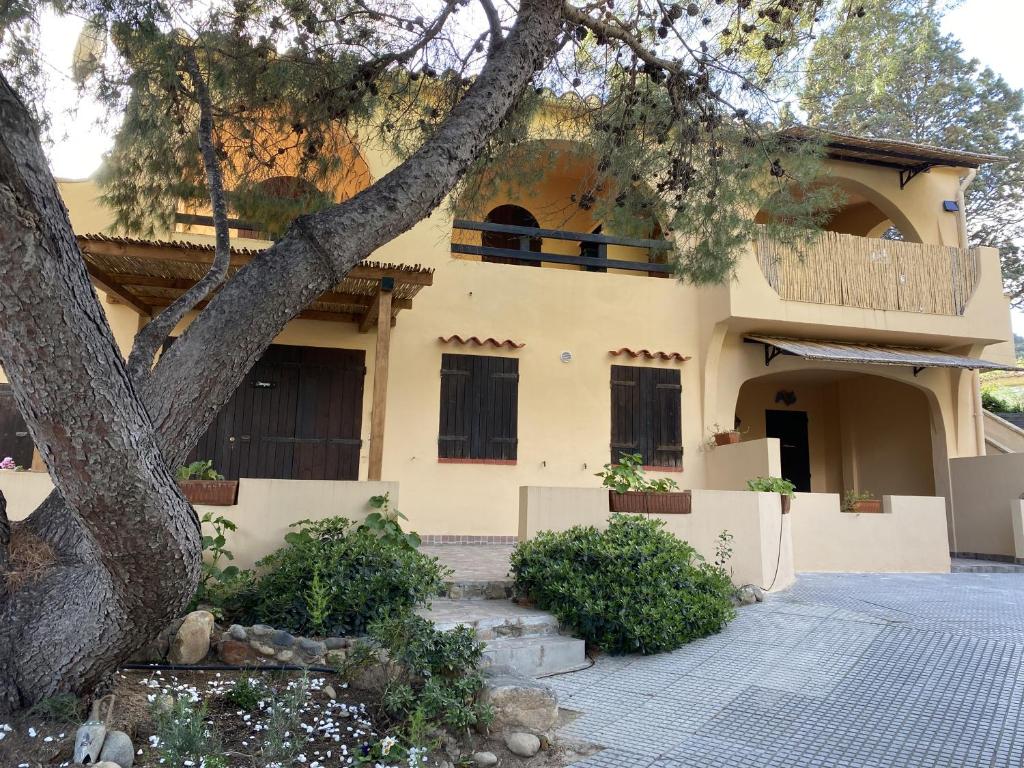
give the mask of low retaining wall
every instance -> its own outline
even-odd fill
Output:
[[[747,491],[747,480],[760,476],[781,476],[780,443],[779,438],[764,438],[708,448],[706,461],[707,487],[715,489],[724,490]]]
[[[945,501],[942,497],[884,496],[882,513],[842,513],[838,494],[799,493],[792,502],[791,525],[795,571],[800,572],[950,572]]]
[[[710,562],[714,559],[719,534],[725,529],[733,535],[731,567],[734,582],[740,585],[750,583],[775,591],[790,586],[794,579],[789,522],[791,515],[782,516],[780,498],[777,494],[730,491],[694,490],[692,494],[692,513],[685,515],[652,515],[666,523],[666,530],[687,541]],[[605,526],[610,513],[608,489],[524,486],[520,490],[519,539],[525,540],[544,530],[559,531],[578,525]]]
[[[234,564],[247,569],[257,560],[282,546],[290,525],[302,519],[315,519],[329,516],[341,516],[360,522],[369,512],[368,501],[370,497],[389,493],[392,507],[398,507],[398,482],[289,480],[242,478],[239,483],[237,504],[232,506],[195,506],[200,517],[208,511],[232,520],[238,527],[237,531],[227,534],[227,548],[234,553]],[[8,501],[8,515],[11,520],[24,519],[53,490],[48,473],[0,471],[0,489]]]
[[[1011,509],[1024,493],[1024,453],[1009,453],[984,456],[950,459],[950,470],[952,498],[952,526],[950,550],[960,553],[994,555],[1004,558],[1016,557]]]

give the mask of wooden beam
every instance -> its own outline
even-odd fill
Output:
[[[382,292],[379,290],[373,298],[371,303],[367,308],[360,321],[358,329],[360,333],[367,333],[377,320],[379,315],[379,308]]]
[[[151,316],[152,312],[151,308],[137,299],[112,277],[94,265],[86,265],[96,287],[130,307],[140,315],[146,317]]]
[[[377,334],[374,367],[373,395],[371,417],[368,480],[381,480],[386,414],[391,328],[391,313],[392,291],[386,289],[394,286],[382,284],[377,305]]]
[[[329,312],[320,310],[304,310],[294,317],[297,319],[309,319],[325,321],[348,323],[357,323],[361,320],[362,315],[354,313]],[[162,297],[158,298],[154,297],[152,300],[152,307],[160,309],[165,308],[173,302],[173,299],[166,298]],[[204,300],[198,303],[194,309],[197,310],[205,308],[209,302]]]

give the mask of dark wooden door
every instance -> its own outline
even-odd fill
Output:
[[[766,410],[766,436],[780,439],[781,466],[783,477],[794,483],[797,491],[811,492],[807,412],[801,411]]]
[[[216,468],[229,479],[245,477],[295,479],[358,480],[365,355],[363,351],[273,345],[254,366],[193,451],[190,460],[211,458]]]
[[[31,466],[33,454],[33,444],[28,432],[27,426],[17,407],[14,397],[9,384],[0,384],[0,459],[11,457],[17,465],[27,468]]]

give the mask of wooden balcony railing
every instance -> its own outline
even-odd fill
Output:
[[[783,299],[841,306],[949,315],[962,315],[978,281],[978,252],[974,249],[868,238],[823,231],[810,245],[796,247],[775,241],[762,234],[756,244],[756,254],[762,271],[769,284]]]
[[[631,238],[542,228],[499,224],[461,219],[457,219],[452,223],[455,231],[472,231],[507,236],[509,240],[518,238],[518,248],[497,247],[459,242],[461,238],[456,235],[451,246],[452,252],[527,264],[554,263],[580,266],[589,271],[623,270],[661,276],[671,275],[673,268],[672,264],[656,263],[650,260],[653,255],[671,249],[671,244],[663,240]],[[609,246],[642,249],[648,251],[648,261],[636,261],[619,258],[609,258]],[[544,240],[554,240],[578,243],[580,255],[570,255],[550,252],[543,249]]]

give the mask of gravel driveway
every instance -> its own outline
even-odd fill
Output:
[[[560,734],[604,745],[604,750],[576,765],[592,768],[776,767],[783,768],[915,768],[1021,766],[1024,759],[1024,675],[1018,674],[1024,655],[1024,574],[874,575],[801,575],[793,588],[758,605],[741,608],[737,619],[722,633],[669,654],[647,657],[602,657],[590,670],[547,679],[558,691],[564,707],[582,713]]]

